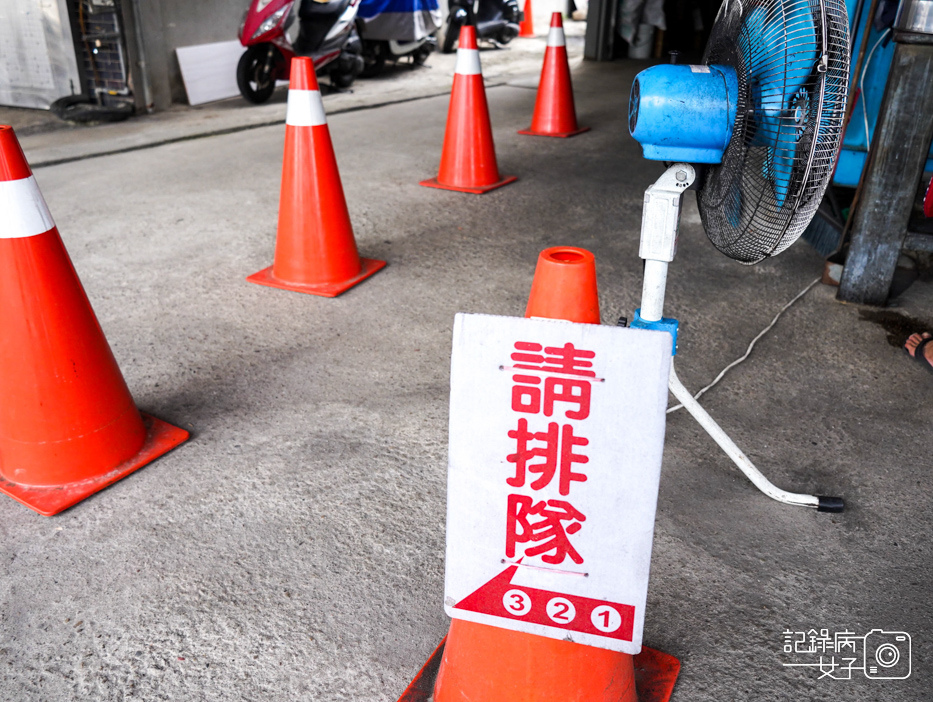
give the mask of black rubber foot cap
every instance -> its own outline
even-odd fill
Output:
[[[841,497],[823,496],[818,496],[818,503],[817,510],[821,512],[839,513],[844,511],[844,501]]]

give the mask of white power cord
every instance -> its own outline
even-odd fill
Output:
[[[866,142],[866,151],[870,148],[871,142],[871,137],[869,127],[867,98],[864,89],[864,79],[872,59],[874,52],[891,31],[888,27],[880,36],[870,51],[866,59],[864,67],[859,78],[859,89],[862,101],[863,114]]]
[[[706,392],[716,385],[725,375],[730,370],[747,359],[751,353],[756,343],[773,328],[783,313],[787,310],[799,300],[813,287],[822,280],[817,278],[803,289],[796,296],[783,306],[770,323],[757,335],[751,341],[743,355],[725,367],[716,377],[711,383],[701,389],[694,395],[694,399],[698,399]],[[671,413],[683,407],[683,404],[679,404],[667,409],[667,413]]]

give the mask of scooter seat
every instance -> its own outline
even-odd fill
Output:
[[[343,13],[350,4],[351,0],[332,0],[328,2],[318,2],[314,0],[301,0],[298,12],[299,19],[321,18],[328,15],[334,15],[338,16]]]

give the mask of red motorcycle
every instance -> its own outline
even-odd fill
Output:
[[[318,75],[328,75],[332,85],[338,88],[348,88],[363,69],[362,44],[356,26],[357,13],[360,0],[331,0],[327,2],[317,2],[313,0],[252,0],[244,16],[239,33],[239,40],[247,49],[239,61],[237,69],[237,83],[243,97],[253,103],[262,103],[270,98],[278,80],[289,80],[291,59],[295,56],[307,56],[312,58]]]

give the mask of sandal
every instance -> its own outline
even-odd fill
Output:
[[[915,348],[913,354],[905,347],[904,350],[916,361],[922,364],[929,372],[933,373],[933,365],[926,359],[924,350],[927,344],[933,342],[933,336],[928,336],[920,341]]]

